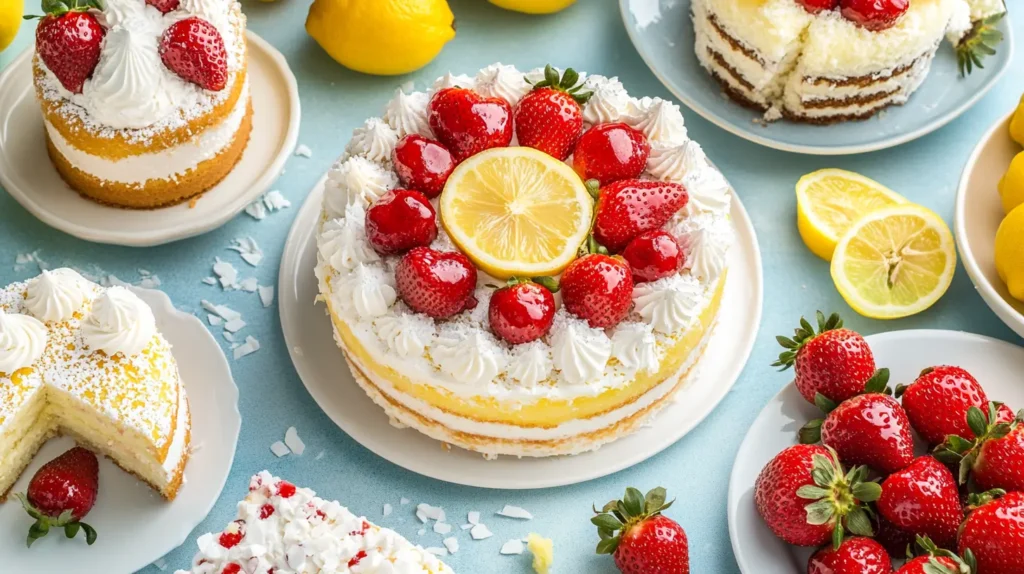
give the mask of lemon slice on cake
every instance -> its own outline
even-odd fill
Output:
[[[814,253],[827,261],[831,260],[836,245],[845,232],[864,215],[888,206],[907,203],[906,199],[877,182],[855,173],[838,169],[823,169],[804,176],[798,182],[796,188],[798,212],[798,230],[806,246]]]
[[[894,319],[916,314],[930,307],[946,292],[952,280],[956,263],[954,240],[949,228],[938,215],[924,207],[911,204],[901,204],[872,212],[855,222],[838,243],[831,264],[831,273],[838,291],[853,309],[864,316],[879,319]]]
[[[580,178],[571,167],[542,152],[527,147],[506,147],[486,150],[462,162],[450,176],[441,195],[439,207],[442,223],[454,243],[485,273],[501,280],[515,276],[530,277],[556,275],[571,263],[589,232],[593,214],[593,201]]]

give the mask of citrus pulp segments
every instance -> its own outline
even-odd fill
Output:
[[[926,208],[911,204],[904,204],[881,209],[863,217],[843,236],[836,248],[831,267],[832,277],[839,292],[855,311],[870,318],[891,319],[912,315],[927,309],[944,294],[952,280],[956,263],[956,254],[953,237],[943,219]]]
[[[482,270],[495,278],[504,279],[515,276],[532,277],[558,274],[573,260],[589,232],[593,214],[593,201],[579,176],[567,165],[542,152],[527,147],[509,147],[486,150],[462,162],[449,177],[439,203],[442,223],[454,243]]]

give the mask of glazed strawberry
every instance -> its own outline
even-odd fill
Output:
[[[42,466],[31,479],[26,494],[16,494],[25,509],[36,521],[30,528],[26,544],[31,547],[34,541],[45,536],[51,529],[62,528],[67,538],[74,538],[80,530],[85,532],[87,545],[92,545],[97,537],[96,531],[89,525],[81,521],[91,510],[95,504],[98,488],[99,473],[98,460],[92,452],[80,447],[75,447]]]
[[[643,495],[636,488],[628,488],[623,499],[610,501],[590,521],[597,526],[601,540],[597,546],[597,554],[612,554],[617,568],[624,574],[690,574],[688,542],[685,532],[678,523],[662,514],[673,502],[666,503],[666,490],[658,487]]]
[[[425,247],[416,247],[404,255],[396,269],[396,283],[398,293],[404,302],[414,310],[438,319],[447,318],[466,309],[474,308],[477,302],[473,295],[476,286],[477,276],[476,269],[465,255],[457,252],[441,252]]]
[[[686,206],[688,199],[687,191],[681,184],[669,182],[631,180],[623,180],[601,187],[599,192],[593,229],[594,238],[612,253],[619,253],[635,238],[642,233],[660,228],[671,219],[674,214]],[[593,182],[588,182],[588,189],[593,189]]]
[[[443,191],[444,186],[455,167],[455,162],[450,152],[440,143],[417,134],[410,134],[400,139],[393,152],[394,167],[399,179],[403,185],[421,192],[430,198],[435,198]]]
[[[959,465],[959,480],[964,485],[970,477],[981,490],[1000,489],[1011,491],[1024,491],[1024,426],[1021,422],[1024,418],[1024,410],[1010,423],[1000,421],[1006,417],[1000,414],[1001,404],[992,402],[987,413],[975,407],[969,408],[966,419],[972,435],[979,437],[972,440],[952,435],[935,452],[935,456],[947,463]]]
[[[971,509],[960,530],[957,545],[958,551],[964,556],[970,550],[977,564],[976,573],[981,574],[1019,574],[1024,572],[1024,492],[1011,492],[996,500],[992,500],[992,494],[976,495],[972,497]]]
[[[685,262],[685,256],[678,243],[671,234],[660,230],[651,230],[640,234],[627,245],[622,254],[624,259],[629,263],[635,282],[642,282],[655,281],[678,272]]]
[[[837,314],[833,314],[826,320],[820,310],[817,314],[817,332],[809,322],[802,318],[793,338],[777,337],[778,341],[785,349],[773,365],[785,369],[795,367],[795,385],[803,397],[811,403],[816,403],[819,394],[832,403],[837,404],[864,391],[866,383],[875,373],[875,362],[869,346],[862,336],[855,332],[842,328],[842,321]]]
[[[798,3],[802,5],[806,11],[813,14],[817,14],[819,13],[833,10],[839,7],[840,0],[798,0]]]
[[[572,153],[582,133],[583,126],[582,107],[591,96],[592,92],[581,92],[582,83],[578,83],[579,75],[571,68],[561,75],[549,65],[545,69],[545,79],[534,85],[534,89],[519,102],[514,111],[515,128],[518,136],[519,145],[535,148],[563,161]]]
[[[972,406],[982,408],[986,407],[988,400],[984,391],[972,375],[960,367],[940,366],[923,370],[916,380],[908,386],[896,386],[896,396],[901,398],[903,406],[915,430],[932,445],[940,444],[945,441],[947,435],[953,435],[974,438],[966,422],[967,411]]]
[[[831,541],[833,548],[838,548],[847,530],[858,536],[873,536],[867,509],[861,504],[876,501],[880,493],[880,485],[866,480],[867,468],[860,467],[845,471],[833,451],[819,445],[796,445],[783,450],[763,468],[755,483],[755,504],[760,515],[774,534],[787,543],[799,546],[819,546]]]
[[[106,33],[93,14],[85,11],[91,8],[102,9],[102,4],[97,0],[72,0],[66,4],[48,2],[43,5],[59,5],[65,11],[61,13],[55,7],[46,15],[41,18],[36,30],[36,50],[39,57],[67,91],[82,94],[83,85],[92,75],[100,59],[101,44]],[[67,12],[68,3],[73,7]]]
[[[908,11],[910,0],[840,0],[841,14],[847,19],[852,21],[862,27],[872,31],[881,31],[892,27]]]
[[[583,180],[596,179],[603,186],[622,180],[636,178],[645,170],[650,150],[650,145],[643,133],[623,123],[599,124],[584,132],[577,143],[573,156],[573,167]]]
[[[871,538],[861,537],[852,537],[844,540],[837,550],[830,546],[821,549],[810,557],[807,570],[808,574],[892,574],[892,564],[890,556],[880,544]]]
[[[930,455],[917,458],[906,468],[890,475],[882,484],[882,493],[877,505],[878,512],[887,520],[902,530],[929,537],[942,547],[950,547],[955,541],[957,529],[963,517],[956,481],[949,469]]]
[[[154,7],[162,13],[166,14],[177,9],[181,0],[146,0],[146,4]]]
[[[368,241],[377,252],[383,255],[398,254],[418,246],[428,246],[436,237],[438,232],[435,211],[425,195],[417,191],[400,189],[387,192],[371,205],[366,213],[365,229]]]
[[[551,290],[535,282],[513,278],[509,280],[508,285],[494,292],[489,302],[489,321],[491,329],[498,337],[513,345],[534,341],[544,336],[550,329],[555,315],[555,302]]]
[[[977,572],[973,555],[968,553],[962,558],[949,550],[938,548],[930,538],[918,536],[916,541],[921,550],[922,554],[909,560],[898,570],[896,574],[972,574]]]
[[[164,32],[160,42],[159,53],[165,66],[182,78],[207,90],[220,91],[226,87],[228,77],[227,54],[223,38],[214,26],[201,18],[193,16],[173,23]]]
[[[509,146],[513,135],[513,112],[509,103],[500,97],[486,98],[469,89],[461,88],[447,88],[439,91],[432,97],[428,105],[428,122],[435,136],[451,153],[458,163],[486,149]]]
[[[566,268],[561,278],[561,288],[563,303],[568,311],[588,322],[591,327],[603,329],[613,327],[622,321],[628,313],[632,303],[633,278],[629,267],[622,259],[600,254],[588,254],[575,260]]]

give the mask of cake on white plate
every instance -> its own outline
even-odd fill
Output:
[[[240,574],[271,572],[301,574],[314,574],[330,572],[360,574],[452,574],[452,570],[433,554],[410,542],[392,530],[372,524],[364,517],[357,516],[336,501],[324,501],[308,488],[299,488],[264,471],[252,477],[247,497],[238,504],[237,518],[221,532],[204,534],[198,538],[199,550],[189,571],[179,570],[177,574]]]
[[[42,445],[54,435],[66,435],[99,454],[106,455],[126,471],[144,481],[167,500],[174,500],[181,485],[190,450],[190,418],[188,401],[170,346],[157,329],[151,308],[128,289],[121,287],[102,288],[69,269],[54,269],[26,282],[17,282],[0,290],[0,500],[4,499]]]
[[[1002,36],[993,24],[1006,12],[1002,0],[693,0],[692,14],[696,35],[696,54],[703,67],[716,79],[734,101],[766,112],[765,118],[824,124],[868,118],[886,107],[905,103],[927,77],[934,57],[946,37],[956,50],[962,75],[982,65],[982,59],[993,52]]]
[[[586,452],[633,432],[693,379],[718,317],[734,231],[729,216],[732,191],[697,143],[689,139],[678,105],[658,98],[632,98],[616,78],[540,69],[525,73],[497,63],[469,76],[447,74],[426,92],[397,92],[382,113],[355,130],[346,152],[328,174],[319,229],[317,277],[340,346],[360,387],[400,426],[409,426],[438,440],[486,455],[548,456]]]

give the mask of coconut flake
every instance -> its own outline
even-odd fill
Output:
[[[235,360],[237,360],[256,352],[260,349],[259,342],[253,336],[248,336],[243,344],[233,349],[233,356]]]
[[[286,456],[292,452],[288,448],[282,441],[277,441],[271,445],[270,449],[273,453],[278,458]]]
[[[446,548],[440,547],[428,547],[424,550],[431,554],[438,556],[447,556],[448,552]]]
[[[468,522],[473,525],[478,524],[480,520],[481,514],[479,511],[469,511],[468,514]]]
[[[480,523],[475,525],[474,525],[470,532],[471,537],[475,540],[481,540],[486,539],[494,535],[493,534],[484,523]]]
[[[311,149],[304,144],[300,144],[295,148],[294,155],[297,156],[303,157],[308,159],[312,157],[313,154]]]
[[[301,456],[305,449],[305,444],[299,436],[295,427],[293,426],[286,430],[284,442],[293,453]]]
[[[208,314],[207,317],[208,323],[212,326],[219,326],[223,324],[224,320],[220,316],[213,314]]]
[[[500,550],[500,554],[505,555],[519,555],[523,553],[524,549],[524,545],[522,540],[517,538],[518,539],[512,539],[504,543]]]
[[[449,534],[452,530],[452,526],[449,524],[441,522],[436,522],[433,528],[434,532],[440,534],[444,535]]]
[[[393,509],[393,508],[391,504],[385,503],[383,506],[383,517],[387,517],[392,513]]]
[[[226,332],[232,333],[236,333],[246,326],[246,322],[239,318],[240,319],[234,319],[229,321],[224,324],[224,328]]]
[[[262,260],[263,256],[263,252],[252,237],[246,237],[244,238],[235,238],[232,243],[228,248],[239,253],[241,258],[249,264],[254,267],[258,266]]]
[[[505,517],[526,520],[532,520],[533,518],[532,514],[520,507],[508,505],[505,505],[503,509],[495,514]]]
[[[232,290],[238,288],[238,270],[229,262],[224,261],[217,257],[213,266],[213,271],[219,280],[221,285],[224,290]]]
[[[257,289],[261,302],[264,308],[269,308],[272,304],[274,299],[275,289],[273,286],[258,286]]]
[[[459,551],[459,544],[458,540],[454,537],[448,537],[443,540],[444,545],[447,549],[449,553],[454,554]]]

